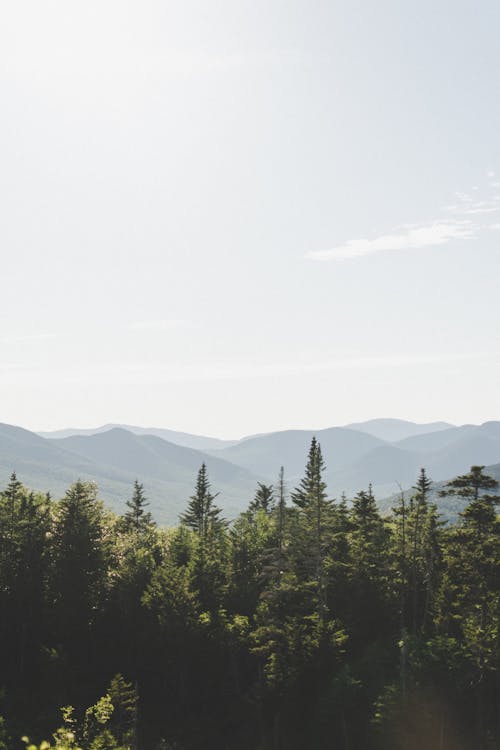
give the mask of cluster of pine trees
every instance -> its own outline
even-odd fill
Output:
[[[431,499],[431,483],[422,469],[412,493],[402,494],[391,513],[382,518],[370,487],[350,501],[328,499],[320,444],[312,440],[303,481],[288,495],[282,468],[275,486],[260,485],[246,512],[229,524],[221,515],[204,466],[177,529],[159,529],[148,512],[143,487],[137,482],[123,517],[104,509],[93,484],[77,481],[60,501],[28,491],[14,475],[0,497],[0,716],[0,749],[21,747],[21,735],[38,744],[101,750],[117,748],[177,750],[392,750],[478,750],[500,747],[500,523],[496,514],[497,484],[480,466],[448,483],[442,492],[463,498],[465,507],[456,525],[443,524]]]

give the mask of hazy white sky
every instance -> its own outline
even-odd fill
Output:
[[[288,427],[323,427],[376,416],[461,422],[500,418],[500,4],[495,0],[422,0],[418,2],[355,0],[158,0],[15,0],[0,9],[0,342],[0,420],[36,429],[96,425],[110,420],[227,436]]]

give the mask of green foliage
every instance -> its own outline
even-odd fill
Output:
[[[250,512],[264,511],[267,514],[271,513],[274,508],[274,489],[272,485],[267,485],[263,483],[259,482],[257,491],[254,498],[250,504],[249,507]]]
[[[198,473],[194,495],[191,496],[187,510],[181,516],[181,522],[196,533],[201,538],[207,538],[207,537],[223,528],[224,524],[220,517],[221,511],[214,503],[216,495],[211,494],[206,465],[203,463]]]
[[[9,739],[7,731],[5,724],[5,719],[0,715],[0,750],[8,750],[8,743]]]
[[[75,710],[71,705],[61,708],[63,723],[53,734],[53,745],[44,740],[39,747],[31,743],[27,737],[21,738],[27,746],[27,750],[133,750],[136,746],[135,728],[137,713],[137,694],[130,684],[125,682],[122,675],[117,675],[112,679],[107,693],[85,711],[83,720],[80,724],[75,716]]]
[[[198,473],[194,491],[177,529],[158,529],[147,512],[143,488],[137,481],[123,517],[105,511],[92,484],[77,481],[59,502],[27,490],[14,474],[0,497],[0,617],[1,713],[7,717],[9,736],[50,737],[52,742],[26,744],[33,750],[155,750],[160,747],[181,750],[253,750],[282,749],[419,750],[423,747],[491,750],[500,747],[500,523],[497,517],[497,484],[480,466],[448,483],[442,492],[467,503],[456,525],[444,526],[430,498],[431,482],[422,469],[410,496],[402,494],[390,516],[381,517],[371,489],[359,491],[351,502],[328,499],[321,445],[313,438],[302,477],[288,506],[283,468],[274,487],[261,483],[247,510],[229,525],[220,516],[204,464]],[[0,723],[0,750],[11,747],[5,722]],[[54,706],[65,704],[62,725],[55,731]]]
[[[149,532],[155,525],[151,513],[144,510],[149,504],[146,499],[143,486],[135,479],[133,496],[126,504],[128,510],[123,517],[123,526],[126,531],[132,532],[138,534],[143,534]]]

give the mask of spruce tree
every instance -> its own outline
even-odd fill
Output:
[[[258,488],[254,498],[249,506],[249,510],[254,513],[261,510],[268,514],[272,513],[274,506],[274,490],[273,485],[267,485],[258,481]]]
[[[4,678],[12,671],[20,680],[37,659],[37,651],[45,636],[39,621],[44,602],[48,557],[47,540],[49,528],[49,504],[43,495],[29,492],[13,473],[5,491],[0,494],[0,613],[0,657]]]
[[[332,505],[327,499],[326,484],[322,477],[325,467],[319,442],[313,436],[309,451],[304,476],[291,496],[294,504],[299,510],[299,525],[302,529],[299,555],[301,559],[298,564],[311,574],[316,585],[318,601],[318,613],[322,622],[326,614],[326,587],[324,573],[324,563],[325,553],[328,541],[327,534],[331,527],[332,513]]]
[[[182,523],[193,531],[201,538],[206,538],[213,531],[223,528],[224,522],[221,518],[221,510],[213,503],[218,494],[211,494],[210,484],[205,463],[203,463],[198,473],[196,482],[195,493],[191,496],[187,509],[180,517]]]
[[[125,530],[134,532],[138,534],[146,532],[155,526],[151,513],[144,510],[149,504],[145,496],[143,485],[136,479],[134,483],[134,490],[132,498],[126,503],[128,509],[123,517],[123,521]]]
[[[411,619],[410,623],[411,631],[415,635],[419,627],[425,625],[433,594],[436,562],[439,556],[437,535],[439,528],[439,524],[436,506],[430,502],[430,497],[432,482],[427,476],[426,471],[422,468],[410,499],[408,509],[408,582],[409,586],[408,597],[411,601]]]
[[[477,527],[479,533],[483,527],[488,529],[495,514],[494,506],[500,502],[500,495],[489,492],[498,489],[499,483],[496,479],[484,473],[484,466],[472,466],[469,473],[457,477],[446,484],[444,489],[439,492],[440,497],[457,496],[469,503],[465,510],[460,515],[468,520]]]
[[[193,571],[193,584],[199,595],[200,602],[205,609],[213,612],[218,608],[225,579],[225,558],[227,554],[227,536],[225,532],[227,523],[221,516],[221,509],[216,506],[214,501],[218,494],[212,494],[205,463],[203,463],[198,473],[196,483],[195,492],[191,497],[187,509],[181,516],[181,523],[193,531],[197,540]]]
[[[263,562],[262,569],[262,577],[265,585],[263,596],[268,599],[274,598],[275,593],[279,597],[279,590],[287,567],[285,535],[286,529],[286,490],[284,476],[284,467],[281,467],[278,478],[277,489],[277,501],[273,510],[273,528],[269,538],[267,548],[263,551],[262,558]]]
[[[498,480],[484,473],[484,466],[473,466],[468,474],[457,477],[445,486],[442,495],[457,495],[469,502],[460,515],[459,523],[450,531],[445,554],[445,569],[440,594],[438,624],[461,643],[471,674],[471,684],[476,695],[477,727],[477,747],[487,748],[486,714],[487,694],[495,682],[495,676],[500,670],[499,632],[500,612],[500,523],[496,513],[496,507],[500,502],[500,495],[495,492],[499,486]]]
[[[53,630],[55,634],[73,656],[75,662],[85,667],[89,666],[87,649],[90,645],[90,634],[93,629],[105,597],[108,571],[110,560],[109,543],[107,539],[105,516],[102,504],[97,498],[97,489],[94,483],[77,481],[68,490],[56,508],[52,537],[53,568],[51,577]]]
[[[386,627],[389,614],[388,599],[388,537],[386,525],[380,514],[370,485],[367,491],[363,490],[357,493],[353,500],[349,513],[349,528],[347,535],[349,550],[347,573],[351,603],[347,605],[346,618],[350,624],[355,647],[366,642],[367,637],[374,637]]]
[[[284,467],[281,465],[278,480],[278,500],[275,511],[276,511],[277,537],[277,545],[281,558],[283,557],[285,529],[286,513],[286,490],[284,476]]]

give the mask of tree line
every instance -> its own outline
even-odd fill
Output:
[[[95,484],[77,481],[60,501],[26,489],[14,474],[0,496],[0,716],[0,750],[22,747],[21,736],[30,747],[61,748],[155,750],[422,750],[487,750],[500,747],[500,535],[498,483],[479,466],[447,483],[440,494],[460,497],[465,507],[455,525],[444,523],[432,498],[432,483],[423,468],[411,493],[402,493],[391,512],[382,517],[370,486],[350,500],[328,498],[320,444],[313,438],[299,486],[288,491],[283,468],[273,486],[260,483],[246,511],[230,524],[222,515],[205,466],[200,467],[193,492],[176,528],[158,528],[151,516],[143,486],[137,481],[123,516],[112,513],[99,501]]]

